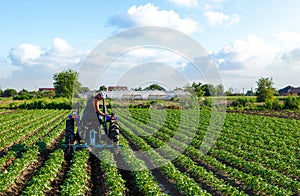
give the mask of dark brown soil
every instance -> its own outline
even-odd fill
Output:
[[[38,160],[31,164],[18,176],[13,184],[8,188],[4,194],[5,195],[18,195],[22,193],[22,191],[24,191],[26,187],[26,183],[30,181],[32,177],[36,174],[36,170],[37,171],[43,166],[45,162],[48,158],[49,154],[55,150],[59,143],[63,135],[62,133],[60,136],[53,141],[52,145],[39,155]]]
[[[121,175],[122,177],[125,181],[125,185],[127,189],[128,193],[127,191],[126,195],[142,196],[144,194],[141,194],[138,190],[136,186],[135,180],[129,168],[125,168],[123,167],[127,164],[125,162],[121,157],[121,156],[115,154],[115,158],[117,166],[117,168],[122,168],[124,169],[118,169],[118,171]]]
[[[160,168],[157,168],[152,170],[152,175],[153,175],[155,180],[159,183],[159,185],[161,188],[162,192],[167,194],[176,196],[181,195],[182,195],[177,189],[175,185],[171,182],[169,181]],[[130,144],[131,149],[135,151],[142,150],[138,148],[138,147],[126,134],[122,133],[122,134],[127,140]],[[140,159],[144,160],[147,167],[153,168],[153,165],[146,155],[144,157],[143,155],[139,153]],[[119,158],[118,161],[119,163]],[[130,195],[132,195],[131,193]]]
[[[71,161],[72,158],[69,156],[70,157],[65,157],[65,161],[63,162],[62,169],[58,174],[56,178],[51,184],[52,189],[46,192],[46,195],[59,195],[60,193],[60,186],[63,185],[65,178],[66,180],[66,175],[70,169]]]
[[[89,168],[91,179],[90,178],[91,183],[90,188],[91,192],[88,193],[88,195],[96,196],[100,196],[105,195],[105,185],[103,177],[104,173],[100,165],[100,160],[92,153],[90,153],[89,164]]]

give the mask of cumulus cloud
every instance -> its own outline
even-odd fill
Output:
[[[256,81],[261,77],[273,77],[275,83],[275,87],[280,88],[289,85],[300,85],[300,83],[295,82],[295,78],[298,78],[300,71],[300,47],[295,47],[291,50],[270,44],[254,35],[249,35],[246,40],[237,40],[226,46],[218,52],[211,54],[216,63],[223,77],[227,87],[237,87],[240,89],[244,88],[256,87]]]
[[[11,61],[13,65],[24,66],[41,66],[53,69],[58,69],[71,66],[79,63],[84,53],[75,50],[64,40],[57,37],[53,39],[52,47],[42,50],[41,48],[35,45],[29,44],[23,44],[10,50],[10,53],[8,57]]]
[[[35,60],[40,56],[42,52],[41,50],[38,46],[30,44],[21,44],[21,45],[17,47],[12,49],[10,53],[9,57],[13,64],[18,65],[25,64],[29,65],[33,65]]]
[[[195,7],[195,6],[197,7],[199,5],[197,0],[168,0],[171,2],[177,5],[187,7]]]
[[[69,69],[73,69],[77,70],[83,58],[87,55],[88,51],[80,51],[75,49],[71,46],[64,40],[58,37],[53,39],[53,41],[49,48],[42,48],[36,45],[32,44],[22,44],[19,46],[12,48],[7,57],[0,59],[0,81],[1,85],[5,86],[9,86],[13,88],[19,89],[26,88],[33,90],[35,86],[40,87],[51,87],[53,74],[63,70]]]
[[[275,62],[278,55],[280,51],[279,48],[268,43],[259,38],[254,35],[250,35],[246,40],[237,40],[233,43],[227,45],[221,50],[213,55],[215,59],[219,62],[219,68],[224,70],[235,69],[246,69],[256,71],[260,70]]]
[[[21,68],[17,66],[13,65],[12,65],[7,61],[8,60],[3,58],[1,59],[0,60],[0,79],[5,79],[11,77],[13,72],[16,71],[20,70]]]
[[[289,51],[282,52],[282,53],[280,56],[280,58],[277,65],[276,64],[276,69],[280,70],[281,71],[283,70],[288,71],[286,70],[292,71],[290,72],[297,70],[299,73],[300,69],[300,47],[296,48],[295,48]]]
[[[292,47],[299,46],[300,44],[300,33],[293,32],[287,31],[282,31],[282,32],[275,34],[275,38],[276,38],[283,43],[284,46],[288,47]]]
[[[240,22],[240,18],[237,14],[233,14],[230,16],[223,13],[221,12],[209,11],[205,13],[206,19],[207,17],[208,23],[212,26],[228,26],[239,23]]]
[[[178,13],[173,10],[161,10],[157,7],[150,3],[140,6],[132,5],[128,10],[125,16],[121,15],[117,15],[113,17],[109,20],[109,24],[116,26],[119,28],[139,26],[159,26],[173,28],[189,34],[195,32],[198,27],[198,22],[190,18],[184,18],[180,17]]]

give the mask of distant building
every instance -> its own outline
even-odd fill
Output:
[[[108,91],[127,91],[128,90],[126,86],[109,86],[108,89]]]
[[[39,88],[38,91],[40,92],[47,91],[51,91],[55,92],[55,88]]]
[[[278,90],[279,95],[284,96],[294,95],[295,96],[300,96],[300,87],[294,88],[296,87],[288,86],[284,88],[279,90],[279,92]]]
[[[161,91],[157,90],[143,91],[124,90],[122,90],[124,91],[108,91],[107,93],[107,97],[110,98],[114,99],[133,100],[169,100],[175,97],[176,97],[180,99],[185,99],[190,97],[192,95],[188,92],[180,90],[170,91]]]

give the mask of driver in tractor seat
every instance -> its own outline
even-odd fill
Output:
[[[92,96],[88,101],[85,109],[83,113],[83,118],[84,124],[88,124],[90,122],[97,120],[98,120],[101,126],[102,123],[102,116],[108,116],[108,114],[106,114],[102,111],[100,110],[99,105],[99,101],[103,100],[106,96],[106,93],[102,91],[98,93],[97,92],[96,96]]]

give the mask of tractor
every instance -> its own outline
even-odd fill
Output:
[[[80,105],[81,104],[77,103],[77,108],[73,110],[72,114],[69,115],[67,120],[66,120],[65,141],[63,145],[66,155],[72,155],[75,150],[82,148],[89,148],[90,150],[101,149],[113,149],[122,148],[122,145],[119,145],[119,140],[120,128],[118,124],[118,117],[111,113],[108,117],[107,115],[101,125],[98,121],[85,122],[81,119],[80,114]],[[106,113],[106,107],[103,98],[103,112]],[[78,129],[75,133],[75,126]]]

